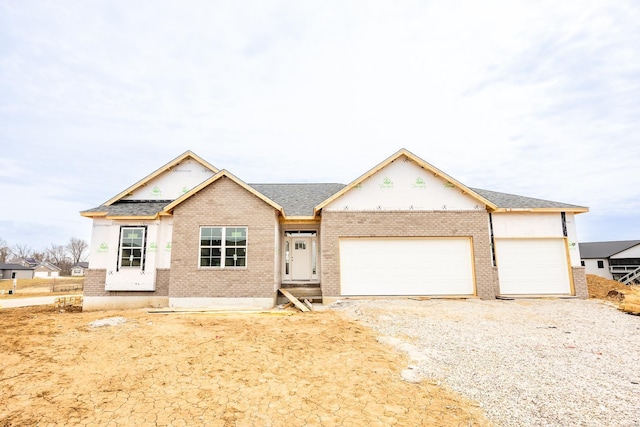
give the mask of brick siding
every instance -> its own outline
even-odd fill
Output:
[[[205,298],[273,297],[275,292],[278,251],[276,247],[276,233],[279,229],[277,210],[228,178],[223,177],[176,207],[173,214],[173,227],[170,284],[169,297],[174,298],[188,297]],[[247,267],[234,269],[199,268],[199,241],[200,226],[247,226]]]
[[[321,281],[324,296],[335,297],[340,295],[339,241],[340,237],[472,237],[477,296],[485,299],[494,299],[497,293],[497,282],[496,271],[492,265],[491,256],[488,217],[486,211],[434,211],[430,212],[416,211],[340,212],[322,211],[321,256],[322,264]]]
[[[588,299],[588,293],[586,276],[584,267],[572,267],[573,281],[574,279],[575,297],[583,299]]]

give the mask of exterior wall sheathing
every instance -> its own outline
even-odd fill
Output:
[[[473,247],[476,294],[483,299],[494,299],[497,294],[497,273],[492,265],[488,216],[485,211],[378,211],[372,212],[322,211],[321,256],[322,264],[321,281],[323,296],[329,300],[340,296],[340,264],[339,239],[345,237],[472,237]]]
[[[169,294],[172,306],[178,298],[253,298],[274,299],[277,288],[276,284],[278,257],[275,236],[279,232],[278,211],[228,178],[223,177],[176,207],[173,214],[173,232]],[[199,235],[201,226],[220,226],[224,227],[243,226],[247,227],[247,268],[199,268]]]

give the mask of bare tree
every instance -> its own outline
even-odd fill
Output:
[[[29,246],[25,244],[14,244],[10,249],[11,254],[16,258],[25,258],[30,257],[33,251],[33,249]]]
[[[61,245],[56,245],[51,243],[50,247],[46,249],[47,261],[55,265],[61,269],[61,275],[67,275],[70,273],[71,265],[71,261],[67,253],[65,246]]]
[[[75,238],[71,238],[69,242],[66,246],[66,249],[71,258],[71,261],[74,265],[84,260],[85,258],[85,253],[88,248],[87,242],[81,239]]]
[[[36,260],[39,261],[43,261],[47,260],[47,255],[45,251],[39,251],[35,250],[31,252],[30,256]]]
[[[4,239],[0,238],[0,263],[6,263],[9,256],[11,252],[9,247],[7,243]]]

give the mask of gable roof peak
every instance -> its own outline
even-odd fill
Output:
[[[420,167],[433,173],[435,177],[443,179],[452,184],[463,192],[469,195],[475,199],[481,202],[492,210],[496,210],[497,206],[492,202],[465,185],[406,149],[402,148],[365,173],[336,193],[315,207],[314,214],[358,185],[401,157],[405,157],[414,162]]]
[[[275,209],[284,214],[283,207],[249,185],[225,169],[223,169],[218,171],[210,178],[206,180],[169,204],[164,207],[163,211],[167,213],[171,212],[175,207],[182,203],[213,183],[224,177],[228,178],[236,184],[271,206]]]
[[[148,183],[148,182],[165,172],[170,170],[184,161],[188,159],[192,159],[199,163],[203,166],[210,169],[212,172],[216,173],[220,170],[209,163],[188,149],[187,151],[170,161],[117,195],[103,204],[104,206],[108,206],[118,201],[132,192]]]

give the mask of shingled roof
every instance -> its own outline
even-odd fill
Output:
[[[305,183],[301,184],[248,184],[253,188],[258,191],[284,208],[286,216],[313,216],[315,207],[322,202],[343,188],[346,185],[335,183]]]
[[[640,240],[630,240],[626,241],[617,241],[591,242],[579,243],[579,249],[582,259],[603,259],[608,258],[618,253],[640,244]]]
[[[569,210],[576,209],[586,209],[586,207],[558,202],[534,198],[510,194],[475,188],[469,188],[473,191],[503,209],[543,209],[547,208],[554,209],[565,209]]]
[[[111,217],[153,217],[163,210],[166,205],[172,202],[171,200],[137,201],[120,200],[111,205],[102,205],[82,212],[82,214],[99,213],[106,213],[106,216]]]

